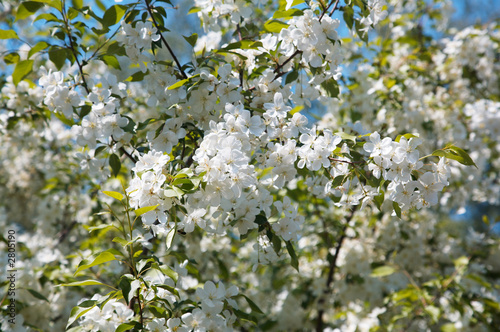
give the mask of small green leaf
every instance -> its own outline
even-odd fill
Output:
[[[464,165],[469,166],[473,166],[477,168],[477,166],[468,154],[462,149],[453,145],[449,145],[444,148],[443,149],[434,151],[432,154],[434,156],[444,157],[450,159],[455,160]]]
[[[14,52],[12,53],[10,53],[4,56],[3,60],[4,60],[6,64],[11,64],[18,63],[20,59],[20,55],[18,53]]]
[[[173,294],[177,297],[180,298],[180,295],[178,291],[174,287],[167,285],[157,285],[157,287],[168,290],[169,292]]]
[[[48,22],[56,21],[57,22],[62,22],[62,20],[61,20],[54,15],[55,14],[49,13],[43,13],[39,15],[34,19],[34,22],[41,20],[45,20]]]
[[[19,38],[17,34],[14,30],[6,30],[0,29],[0,39],[17,39]]]
[[[304,105],[300,105],[295,107],[289,112],[290,115],[294,115],[294,114],[299,112],[303,110],[304,109]]]
[[[170,197],[175,197],[179,199],[181,199],[184,194],[184,192],[179,188],[175,186],[171,186],[170,188],[164,190],[164,193],[165,197],[172,198]]]
[[[70,315],[66,328],[67,328],[73,324],[76,320],[95,307],[97,302],[96,300],[88,300],[81,303],[77,306],[72,309]]]
[[[66,49],[57,47],[51,47],[51,48],[48,53],[49,53],[49,58],[55,65],[58,70],[59,70],[63,67],[68,56],[68,53]]]
[[[296,70],[293,70],[286,75],[285,84],[289,84],[296,80],[298,78],[299,74],[300,73]]]
[[[408,133],[403,135],[398,135],[395,140],[396,142],[400,142],[400,139],[403,137],[407,139],[407,140],[411,140],[409,139],[416,137],[418,138],[419,136],[414,134]]]
[[[122,18],[126,12],[127,6],[121,5],[115,5],[107,9],[103,17],[102,22],[106,28],[114,25],[118,23]]]
[[[393,201],[393,205],[394,211],[395,211],[397,216],[401,219],[402,215],[401,213],[401,209],[398,203]]]
[[[245,298],[245,299],[249,305],[253,313],[254,312],[255,312],[259,314],[264,314],[264,313],[251,299],[246,296],[242,294],[240,295]]]
[[[115,69],[121,70],[121,68],[119,62],[114,55],[104,55],[100,57],[108,66],[110,66]]]
[[[111,253],[107,251],[104,251],[97,255],[97,256],[91,263],[87,264],[81,264],[85,262],[85,260],[81,262],[78,268],[74,274],[75,275],[79,272],[97,265],[99,265],[110,261],[117,260],[115,256]]]
[[[198,35],[197,33],[193,33],[191,36],[187,37],[183,36],[184,39],[193,47],[194,47],[198,39]]]
[[[110,287],[112,287],[106,284],[96,280],[82,280],[84,281],[80,281],[69,283],[55,285],[57,286],[64,287],[68,287],[85,286],[98,285]]]
[[[188,78],[186,79],[184,79],[179,81],[172,85],[167,88],[167,90],[172,90],[178,88],[182,86],[188,82],[189,82],[190,79]]]
[[[299,265],[298,258],[296,254],[295,250],[291,241],[286,241],[286,246],[287,250],[290,255],[291,259],[291,264],[299,273]]]
[[[276,19],[282,18],[287,19],[289,19],[294,16],[299,16],[303,15],[303,11],[299,9],[294,8],[290,8],[290,9],[285,11],[281,10],[276,11],[273,15],[273,18]]]
[[[288,28],[289,25],[281,21],[272,19],[272,20],[267,21],[264,25],[264,29],[268,32],[272,32],[277,33],[281,32],[282,29],[284,29]]]
[[[130,330],[132,330],[137,326],[141,324],[137,322],[133,322],[135,323],[123,323],[118,326],[115,331],[116,332],[122,332]]]
[[[374,197],[374,201],[378,209],[381,211],[381,208],[385,198],[385,194],[384,191],[381,191],[380,194]]]
[[[109,164],[115,177],[119,174],[121,167],[121,162],[119,157],[115,154],[111,154],[109,158]]]
[[[42,3],[33,1],[25,1],[20,4],[17,10],[15,21],[17,21],[21,19],[24,19],[32,15],[45,4]]]
[[[142,207],[138,209],[134,210],[134,214],[135,213],[137,217],[142,215],[148,212],[155,210],[159,205],[158,203],[157,205],[151,206]]]
[[[290,7],[293,7],[297,5],[301,4],[305,2],[305,0],[293,0],[292,5],[291,3]],[[286,9],[286,4],[288,4],[284,1],[280,1],[280,10],[282,10]]]
[[[117,243],[123,246],[124,247],[126,247],[129,243],[128,241],[124,239],[119,237],[116,237],[112,239],[112,243],[113,242]]]
[[[344,140],[349,140],[355,143],[356,143],[357,136],[351,135],[344,132],[337,132],[334,134],[340,137]]]
[[[27,290],[35,297],[39,299],[43,300],[49,303],[49,300],[43,295],[36,291],[32,289],[28,288]]]
[[[389,266],[381,266],[372,270],[372,272],[370,275],[370,276],[375,277],[383,277],[388,276],[394,273],[397,270],[393,267]]]
[[[164,274],[171,278],[175,283],[177,283],[178,277],[178,273],[168,266],[164,265],[160,266],[159,267],[160,271]]]
[[[461,256],[453,261],[454,263],[455,269],[459,270],[465,267],[469,264],[469,259],[465,256]]]
[[[32,47],[28,53],[28,59],[34,54],[40,52],[40,51],[45,49],[49,47],[49,44],[43,41],[40,41]]]
[[[104,194],[108,196],[116,199],[120,201],[123,200],[124,196],[121,193],[113,191],[102,191]]]
[[[29,73],[31,73],[33,65],[34,60],[22,60],[24,61],[19,61],[16,65],[16,66],[12,75],[12,79],[15,86],[17,86],[19,82],[23,80]]]
[[[168,234],[167,232],[166,241],[166,249],[169,250],[172,246],[175,236],[177,232],[177,228],[176,226],[169,230]]]

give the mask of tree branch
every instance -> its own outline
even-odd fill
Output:
[[[74,49],[71,32],[69,25],[65,7],[65,0],[63,3],[62,10],[62,14],[66,31],[68,36],[70,49],[74,57],[82,77],[82,85],[85,89],[88,95],[90,91],[87,84],[83,70],[83,67],[78,58],[78,55],[75,48]]]
[[[146,4],[147,10],[152,20],[154,25],[158,31],[161,41],[164,43],[175,62],[181,74],[184,79],[187,79],[188,77],[185,72],[184,72],[180,63],[178,59],[175,55],[173,51],[166,40],[161,32],[161,31],[157,22],[153,15],[150,4],[150,0],[145,0]]]
[[[356,210],[357,206],[354,206],[351,211],[351,212],[347,218],[345,223],[341,231],[340,236],[338,240],[336,245],[334,254],[330,261],[327,279],[323,297],[320,298],[318,302],[318,307],[320,307],[318,314],[316,327],[316,331],[319,332],[323,331],[323,320],[324,310],[325,309],[321,308],[325,301],[325,297],[324,296],[331,292],[331,284],[332,284],[338,258],[344,239],[347,238],[346,231],[353,217]]]
[[[324,9],[319,18],[320,23],[322,19],[325,14],[332,5],[334,3],[332,2],[325,8]],[[334,5],[329,15],[331,16],[336,10],[339,2],[339,0],[336,0]]]

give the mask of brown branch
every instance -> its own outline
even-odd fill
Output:
[[[322,19],[325,14],[332,5],[334,3],[332,2],[325,8],[324,9],[319,18],[320,23]],[[336,0],[334,6],[329,15],[331,16],[335,11],[337,8],[339,1],[340,0]]]
[[[152,20],[154,25],[158,31],[161,41],[164,43],[172,57],[176,63],[179,70],[181,74],[184,79],[187,79],[188,77],[185,72],[184,72],[180,63],[178,59],[175,55],[173,51],[164,37],[156,20],[153,15],[150,4],[150,0],[145,0],[146,4],[147,10]]]
[[[356,210],[357,206],[354,206],[351,211],[348,217],[347,215],[346,221],[341,231],[340,236],[338,240],[335,248],[335,252],[330,261],[327,279],[326,283],[323,297],[319,298],[318,305],[319,309],[318,314],[316,327],[316,331],[319,332],[323,331],[323,320],[324,310],[325,309],[321,308],[325,301],[325,295],[331,292],[330,288],[333,281],[334,274],[337,266],[336,266],[340,251],[344,240],[347,236],[346,231],[349,226],[349,224],[353,218],[354,214]]]
[[[137,163],[137,161],[131,154],[127,152],[123,146],[121,147],[120,148],[120,152],[121,152],[127,156],[132,162]]]
[[[79,69],[79,71],[82,77],[82,85],[85,89],[88,95],[90,91],[87,84],[83,70],[83,67],[78,58],[78,55],[75,48],[74,49],[72,37],[68,21],[67,14],[66,16],[65,2],[63,2],[62,10],[62,14],[66,31],[68,36],[70,49],[74,57]]]

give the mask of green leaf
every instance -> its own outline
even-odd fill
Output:
[[[163,308],[156,306],[152,305],[148,305],[148,310],[157,318],[166,318],[165,312],[167,311]]]
[[[257,48],[262,46],[262,42],[256,42],[249,40],[242,40],[232,43],[231,43],[224,47],[219,50],[223,52],[232,50],[237,49],[257,49]]]
[[[15,21],[17,21],[21,19],[24,19],[32,15],[45,4],[42,3],[33,1],[25,1],[20,4],[17,10]]]
[[[177,82],[174,84],[168,87],[167,90],[172,90],[178,88],[182,86],[188,82],[189,82],[190,78],[188,78]]]
[[[249,305],[253,313],[254,312],[255,312],[259,314],[264,314],[264,313],[251,299],[246,296],[242,294],[240,295],[245,298],[245,299]]]
[[[288,19],[294,16],[299,16],[303,15],[303,11],[299,9],[294,8],[290,8],[290,9],[285,11],[281,10],[276,11],[273,16],[272,18],[274,19],[285,18],[283,19]]]
[[[49,58],[55,65],[58,70],[59,70],[63,67],[68,56],[68,53],[66,49],[57,47],[52,47],[49,51]]]
[[[328,96],[334,98],[338,96],[340,92],[339,86],[336,80],[332,79],[329,79],[321,84],[321,85],[325,90],[327,92]]]
[[[198,35],[197,33],[193,33],[191,36],[187,37],[183,36],[184,39],[193,47],[194,47],[198,39]]]
[[[297,79],[299,75],[299,72],[297,70],[293,70],[286,75],[285,84],[287,84],[291,83]]]
[[[121,162],[119,157],[115,154],[111,154],[109,158],[109,164],[115,177],[119,174],[121,167]]]
[[[291,259],[291,264],[299,273],[299,267],[298,258],[296,254],[295,250],[291,241],[286,241],[286,246],[287,250],[290,255]]]
[[[442,325],[440,329],[441,332],[456,332],[457,330],[457,329],[453,323],[449,323]]]
[[[115,69],[121,70],[121,68],[119,62],[114,55],[104,55],[100,57],[108,66],[110,66]]]
[[[115,331],[116,332],[122,332],[134,329],[137,326],[141,324],[137,322],[133,322],[135,323],[123,323],[118,326]]]
[[[43,41],[40,41],[32,47],[28,53],[28,59],[34,54],[40,52],[40,51],[45,49],[49,47],[49,44]]]
[[[172,246],[172,244],[174,240],[175,236],[177,232],[177,226],[176,226],[169,230],[168,234],[167,232],[166,241],[166,249],[169,250]]]
[[[397,270],[393,267],[389,266],[381,266],[372,270],[372,272],[370,275],[370,276],[375,277],[383,277],[388,276],[394,273]]]
[[[466,267],[469,263],[469,259],[465,256],[461,256],[453,261],[456,270],[464,269],[462,268]]]
[[[159,205],[158,203],[157,205],[151,206],[142,207],[138,209],[134,210],[134,214],[135,213],[137,217],[148,212],[155,210]]]
[[[125,275],[121,277],[119,282],[118,285],[122,292],[122,294],[128,306],[129,302],[129,299],[128,301],[130,290],[131,292],[131,282],[128,276]]]
[[[281,241],[281,238],[277,235],[275,233],[271,240],[273,247],[273,248],[277,255],[281,250],[282,245]]]
[[[104,194],[108,196],[116,199],[120,201],[123,200],[124,196],[121,193],[113,191],[102,191]]]
[[[175,186],[171,186],[170,188],[164,190],[164,193],[165,197],[172,198],[170,197],[175,197],[179,199],[181,199],[184,194],[184,191],[181,189]]]
[[[114,25],[118,23],[122,18],[126,12],[127,6],[121,5],[115,5],[107,9],[103,17],[102,22],[106,28]]]
[[[37,298],[45,301],[49,303],[49,301],[45,296],[34,290],[29,288],[26,289],[33,295],[33,296]]]
[[[69,283],[55,285],[57,286],[64,287],[68,287],[85,286],[98,285],[110,287],[112,287],[106,284],[96,280],[92,280],[88,279],[90,280],[86,280]]]
[[[81,264],[85,262],[85,260],[81,262],[78,268],[74,274],[75,275],[79,272],[85,270],[94,266],[102,264],[110,261],[117,260],[117,258],[111,253],[107,251],[104,251],[97,255],[97,256],[91,263],[87,264]]]
[[[19,82],[23,80],[29,73],[31,73],[33,65],[34,60],[22,60],[24,61],[19,61],[16,65],[16,66],[12,75],[12,79],[15,86],[17,86]]]
[[[0,29],[0,39],[17,39],[19,38],[17,34],[14,30],[6,30]]]
[[[305,0],[293,0],[293,3],[292,1],[291,7],[293,7],[297,5],[301,4],[305,2]],[[280,1],[280,9],[282,10],[286,9],[286,2],[284,1]]]
[[[343,9],[343,18],[350,30],[352,30],[354,23],[354,12],[351,6],[344,6]]]
[[[403,135],[398,135],[395,140],[396,142],[400,142],[400,139],[403,137],[407,139],[408,140],[409,140],[414,137],[419,137],[418,135],[410,134],[412,133],[408,133]]]
[[[385,198],[385,194],[384,191],[381,191],[380,194],[374,197],[374,201],[378,209],[381,211],[381,208]]]
[[[258,323],[258,321],[256,317],[252,315],[246,313],[240,310],[234,309],[233,311],[236,316],[241,320],[247,321],[255,325],[259,324]]]
[[[178,277],[178,273],[168,266],[164,265],[160,266],[159,267],[160,271],[164,274],[171,278],[175,283],[177,283]]]
[[[12,52],[14,53],[10,53],[4,56],[3,60],[4,60],[6,64],[11,64],[18,63],[20,59],[20,57],[18,53]]]
[[[73,324],[76,320],[95,307],[97,302],[96,300],[88,300],[81,303],[77,306],[73,308],[70,314],[70,317],[66,326],[66,328],[67,328]]]
[[[112,239],[112,242],[118,243],[119,244],[123,246],[123,247],[127,247],[130,243],[133,243],[133,241],[128,241],[124,239],[119,237],[116,237]]]
[[[393,201],[393,205],[394,211],[395,211],[397,216],[401,219],[402,215],[401,214],[401,209],[398,203]]]
[[[424,310],[431,318],[434,323],[436,323],[439,319],[440,313],[440,309],[437,307],[433,305],[429,305],[425,307]]]
[[[300,106],[295,106],[289,113],[290,115],[294,115],[294,114],[299,112],[303,110],[304,109],[304,105],[298,105]]]
[[[43,13],[39,15],[34,19],[34,22],[41,20],[47,20],[45,21],[50,22],[54,21],[57,22],[61,22],[63,21],[58,18],[54,14],[50,13]]]
[[[453,145],[449,145],[444,148],[439,150],[434,151],[432,154],[434,156],[444,157],[450,159],[455,160],[464,165],[469,166],[475,166],[477,169],[477,166],[468,154],[462,149]]]
[[[272,20],[267,21],[264,25],[264,29],[268,32],[271,32],[278,33],[283,29],[289,28],[288,27],[289,25],[281,21],[272,19]]]
[[[167,285],[157,285],[157,287],[168,290],[171,293],[175,295],[179,298],[180,298],[180,295],[178,291],[174,287]]]
[[[349,140],[355,143],[356,143],[357,136],[351,135],[344,132],[337,132],[334,134],[340,137],[344,140]]]

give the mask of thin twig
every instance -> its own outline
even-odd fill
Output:
[[[64,22],[68,37],[69,41],[69,46],[72,53],[78,66],[80,74],[81,74],[82,78],[82,84],[88,95],[90,91],[87,84],[83,70],[83,67],[78,58],[78,55],[73,45],[72,37],[66,13],[65,4],[65,0],[63,3],[62,10],[61,14],[62,12]]]
[[[160,36],[161,41],[164,43],[172,57],[176,63],[179,70],[184,79],[187,79],[188,77],[184,71],[183,72],[182,66],[171,48],[161,32],[160,28],[156,20],[153,15],[150,4],[150,0],[145,0],[146,4],[147,10]]]
[[[324,9],[319,18],[320,23],[322,19],[325,14],[332,5],[334,3],[332,2]],[[329,15],[331,16],[335,11],[337,8],[339,1],[340,0],[336,0],[335,3],[335,4]]]

